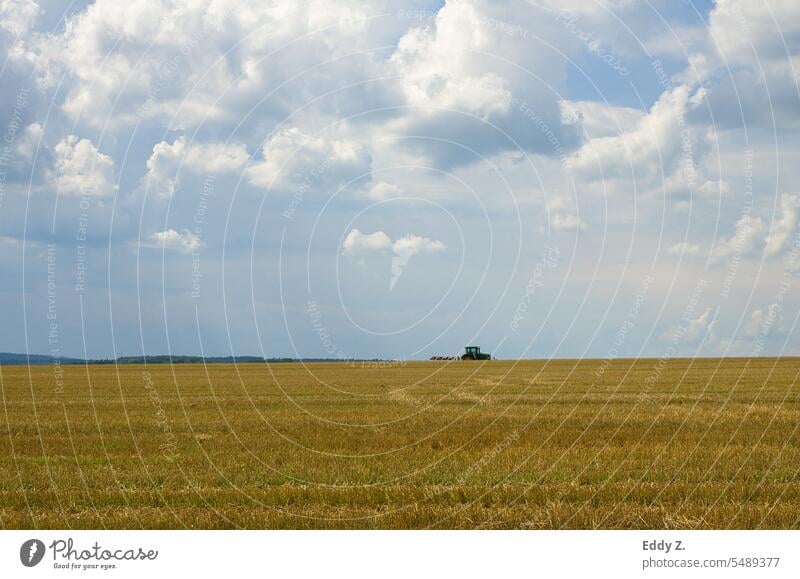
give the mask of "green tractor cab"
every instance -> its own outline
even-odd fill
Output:
[[[492,358],[490,354],[485,353],[481,353],[479,346],[467,346],[464,353],[461,358],[463,360],[491,360]]]

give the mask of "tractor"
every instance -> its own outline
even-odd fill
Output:
[[[479,346],[465,346],[465,353],[461,357],[462,360],[491,360],[492,358],[490,354],[486,353],[481,353]]]

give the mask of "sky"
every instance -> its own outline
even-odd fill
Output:
[[[800,355],[798,334],[800,249],[800,3],[790,0],[558,0],[339,1],[149,0],[78,2],[0,0],[0,350],[92,358],[148,354],[417,359],[454,354],[473,343],[501,358],[636,357]]]

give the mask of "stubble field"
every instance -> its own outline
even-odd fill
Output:
[[[622,528],[798,528],[800,522],[800,396],[798,359],[757,359],[638,361],[417,362],[381,368],[366,364],[177,365],[65,367],[62,381],[51,367],[0,367],[0,528]]]

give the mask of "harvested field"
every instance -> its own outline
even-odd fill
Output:
[[[665,367],[655,360],[569,361],[414,362],[380,369],[344,363],[232,365],[68,366],[61,386],[51,366],[0,368],[0,528],[525,528],[797,528],[800,524],[800,363],[794,358],[671,360]]]

